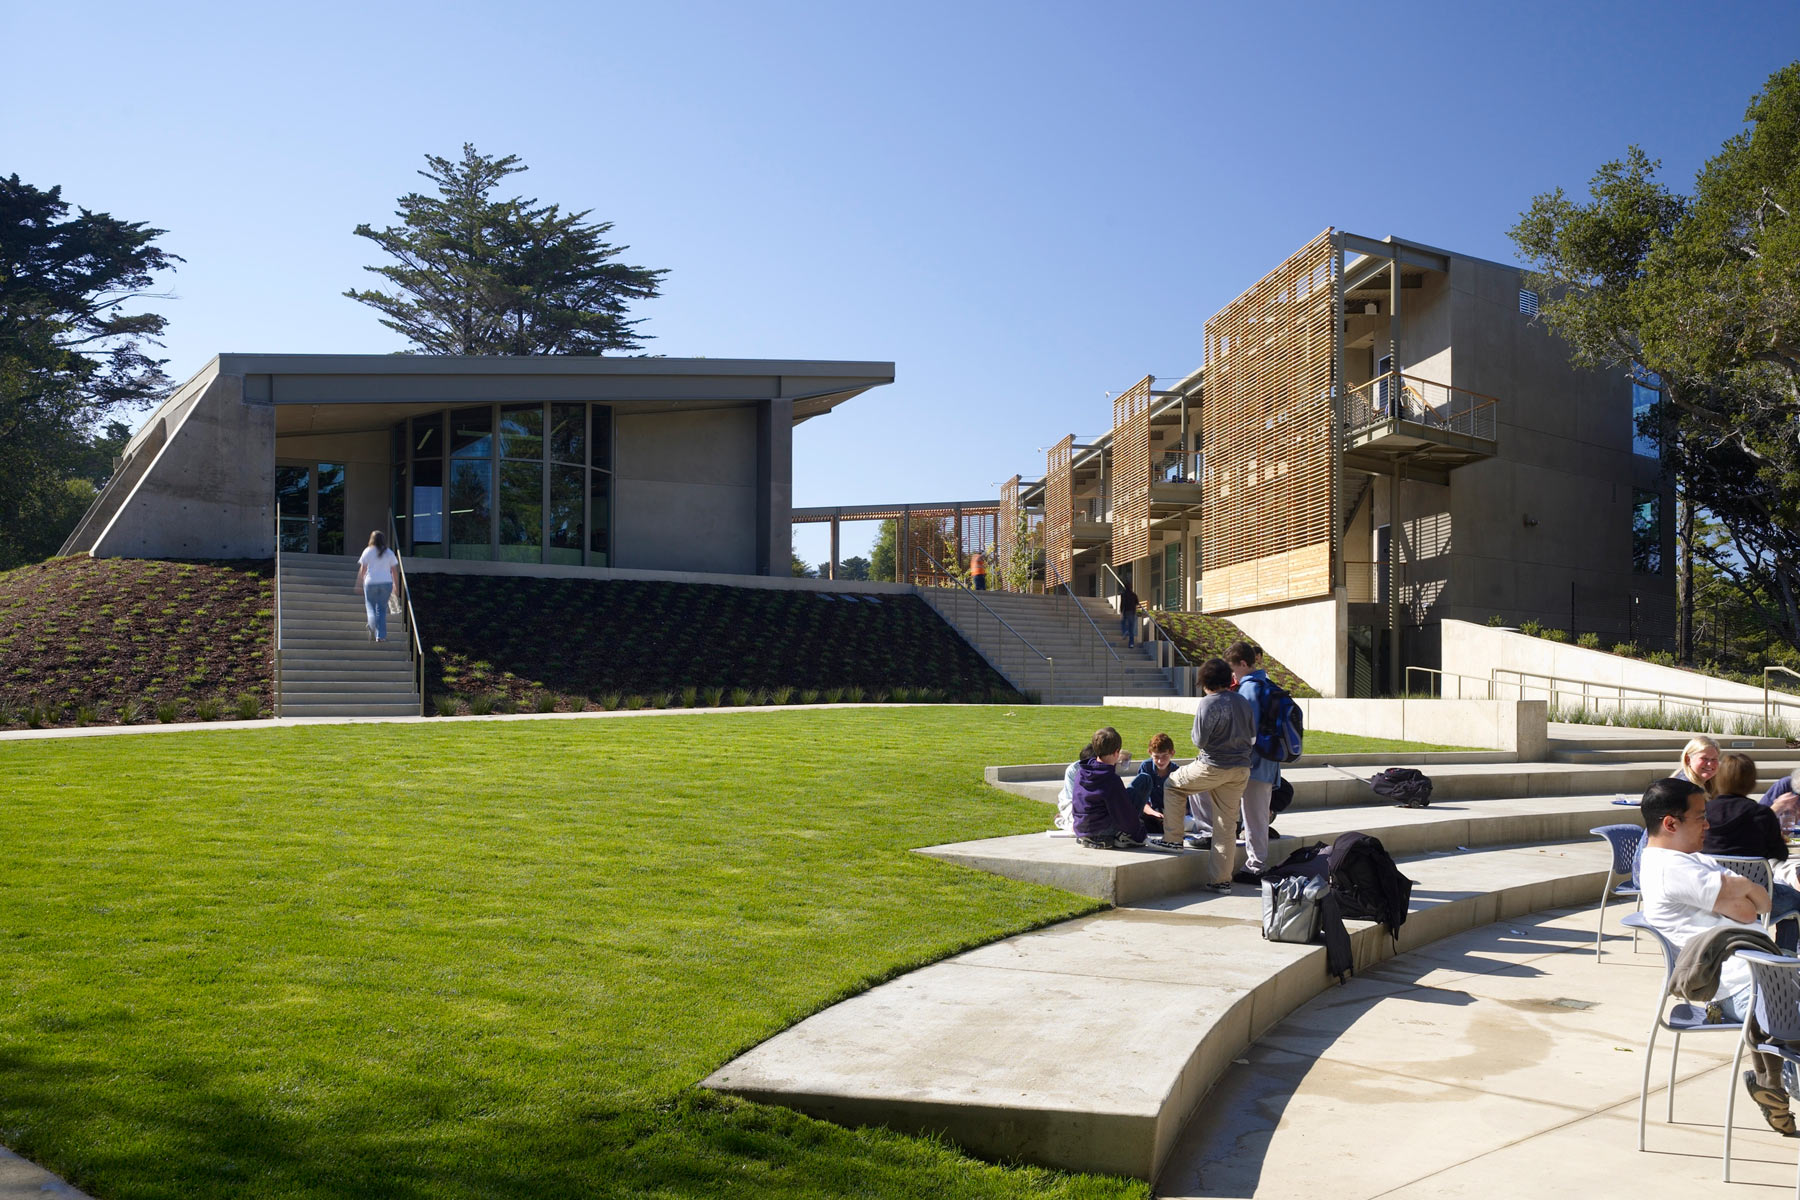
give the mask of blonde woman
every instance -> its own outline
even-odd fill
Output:
[[[1705,735],[1696,735],[1685,745],[1682,755],[1680,767],[1673,774],[1705,789],[1709,798],[1718,795],[1717,777],[1721,754],[1719,746],[1715,740]]]

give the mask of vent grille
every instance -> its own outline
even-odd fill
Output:
[[[1539,312],[1539,301],[1538,294],[1530,289],[1520,289],[1519,294],[1519,312],[1524,315],[1536,317]]]

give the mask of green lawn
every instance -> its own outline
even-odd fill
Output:
[[[988,1166],[932,1142],[836,1127],[695,1092],[691,1085],[740,1051],[849,992],[955,950],[1096,907],[1088,900],[907,854],[916,845],[1046,828],[1048,808],[980,784],[983,764],[1067,759],[1100,722],[1116,722],[1130,747],[1185,722],[1158,711],[1037,708],[1023,705],[406,726],[316,727],[0,743],[0,1141],[105,1200],[145,1197],[955,1196],[1144,1195],[1137,1183]],[[1349,740],[1311,734],[1308,750],[1347,750]]]

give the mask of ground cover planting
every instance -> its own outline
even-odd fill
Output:
[[[1168,612],[1159,611],[1153,614],[1157,622],[1195,665],[1209,657],[1223,657],[1227,648],[1236,641],[1245,640],[1245,636],[1236,625],[1225,619],[1200,613]],[[1297,697],[1317,697],[1319,693],[1282,664],[1266,654],[1260,664],[1270,679]]]
[[[1174,716],[1152,710],[941,706],[526,722],[296,727],[0,743],[8,829],[0,848],[0,1141],[106,1200],[214,1197],[877,1196],[1144,1196],[1137,1183],[986,1165],[930,1141],[835,1128],[784,1111],[698,1094],[691,1085],[740,1051],[846,994],[957,949],[1094,908],[1092,901],[924,859],[910,847],[1046,828],[1048,808],[979,783],[982,765],[1065,759],[1103,722],[1140,748]],[[1308,749],[1329,754],[1372,744],[1314,732]]]
[[[1019,702],[1018,694],[922,600],[910,595],[883,595],[873,601],[809,592],[640,581],[512,578],[421,573],[408,578],[421,632],[429,653],[427,691],[438,714],[860,702]]]
[[[272,705],[273,565],[266,561],[156,561],[70,556],[0,573],[0,728],[251,718],[269,715]]]

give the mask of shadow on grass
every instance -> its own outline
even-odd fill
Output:
[[[409,1079],[348,1102],[283,1115],[244,1093],[201,1063],[167,1056],[147,1065],[144,1087],[119,1088],[114,1068],[8,1047],[0,1050],[0,1142],[93,1195],[113,1200],[191,1200],[264,1196],[440,1200],[444,1198],[641,1197],[790,1197],[802,1200],[860,1194],[902,1197],[1144,1197],[1148,1191],[1138,1182],[987,1165],[938,1142],[873,1129],[845,1130],[786,1110],[695,1092],[658,1104],[562,1109],[534,1122],[484,1120],[467,1112],[466,1091],[452,1080]],[[392,1122],[396,1111],[413,1115],[405,1126]]]

